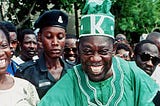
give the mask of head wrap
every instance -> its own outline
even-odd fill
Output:
[[[82,13],[80,29],[80,36],[78,37],[87,36],[98,36],[96,35],[107,36],[113,38],[114,38],[114,17],[111,13],[110,11],[111,5],[111,1],[109,0],[87,0],[83,10]]]

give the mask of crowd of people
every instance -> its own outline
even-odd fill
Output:
[[[114,34],[114,22],[115,24],[114,16],[110,13],[111,4],[111,0],[105,0],[103,1],[87,1],[82,12],[79,37],[74,34],[67,33],[68,21],[68,15],[61,10],[54,9],[46,11],[38,17],[34,24],[34,28],[28,28],[17,31],[16,27],[12,22],[6,21],[0,22],[0,96],[1,106],[105,106],[160,106],[160,32],[150,32],[147,36],[145,40],[139,41],[133,48],[130,44],[129,40],[127,40],[127,35],[123,34]]]

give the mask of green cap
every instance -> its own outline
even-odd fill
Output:
[[[98,36],[96,35],[107,36],[113,38],[114,38],[114,17],[110,12],[111,5],[111,1],[109,0],[87,0],[84,8],[82,12],[83,16],[81,18],[80,35],[79,37],[86,36]]]

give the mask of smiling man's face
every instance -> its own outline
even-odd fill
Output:
[[[82,65],[83,70],[85,71],[89,78],[91,80],[96,82],[97,81],[102,81],[108,78],[105,77],[109,74],[111,68],[112,60],[113,42],[111,38],[103,36],[90,36],[88,37],[83,37],[80,39],[80,43],[79,47],[80,57]]]

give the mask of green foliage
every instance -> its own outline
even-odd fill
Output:
[[[116,33],[125,33],[129,36],[130,35],[132,35],[132,33],[136,34],[140,36],[143,33],[147,33],[151,32],[154,28],[160,26],[160,13],[159,15],[160,7],[159,9],[160,4],[160,0],[118,0],[117,3],[116,1],[112,7],[112,12],[115,16],[116,24],[116,28],[115,26]]]

